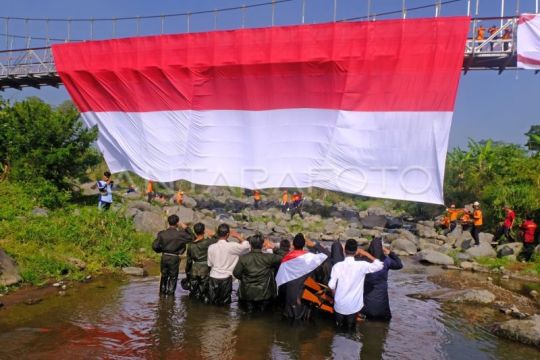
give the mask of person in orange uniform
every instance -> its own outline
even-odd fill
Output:
[[[488,28],[488,33],[490,38],[491,37],[496,34],[498,30],[497,26],[493,25],[492,26]],[[490,42],[490,50],[493,51],[494,47],[494,42],[497,38],[498,37],[494,37]]]
[[[486,29],[482,26],[484,25],[480,25],[478,29],[477,30],[476,40],[484,40],[485,38],[485,33]]]
[[[463,214],[460,220],[462,228],[464,231],[468,230],[471,225],[471,217],[470,210],[466,208],[463,210]]]
[[[471,229],[471,234],[475,242],[475,245],[478,246],[479,244],[479,236],[480,230],[483,224],[483,216],[482,212],[480,208],[480,204],[477,200],[473,205],[473,221]]]
[[[154,197],[155,193],[154,194],[153,182],[152,180],[148,180],[146,191],[147,199],[148,202],[150,203]]]
[[[512,38],[512,29],[509,27],[505,29],[503,33],[502,38],[504,46],[504,51],[508,51],[509,49],[509,44],[512,42],[510,41]]]
[[[447,234],[451,232],[455,229],[457,225],[457,221],[459,216],[462,211],[460,209],[456,209],[456,208],[455,204],[451,204],[450,208],[447,209],[447,216],[449,221],[449,225],[448,230],[446,233]]]
[[[179,190],[176,194],[175,197],[175,201],[177,204],[177,205],[181,206],[183,203],[184,192]]]
[[[261,194],[259,190],[255,190],[253,194],[254,200],[254,207],[255,209],[259,209],[259,204],[261,200]]]
[[[520,229],[522,230],[524,247],[523,250],[523,257],[525,261],[530,261],[535,249],[535,237],[537,226],[530,214],[528,214],[525,221],[521,224]]]
[[[285,213],[289,210],[289,195],[287,190],[283,191],[281,200],[282,212]]]

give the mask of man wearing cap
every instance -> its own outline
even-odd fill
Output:
[[[483,224],[483,216],[482,212],[480,208],[480,204],[477,200],[473,205],[473,220],[471,230],[471,234],[475,242],[475,245],[478,246],[479,244],[479,236],[480,230]]]
[[[363,306],[363,296],[365,276],[369,273],[373,273],[382,270],[384,266],[382,262],[363,249],[359,248],[355,239],[348,239],[345,245],[345,260],[337,263],[332,268],[330,280],[328,286],[332,289],[334,296],[334,308],[336,324],[340,327],[343,326],[350,328],[354,327],[356,316]],[[366,258],[372,262],[362,261],[355,261],[355,256],[361,256]]]

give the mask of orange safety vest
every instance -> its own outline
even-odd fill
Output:
[[[284,204],[288,203],[288,193],[284,193],[282,196],[282,203]]]
[[[474,225],[476,226],[480,226],[483,225],[483,218],[482,211],[480,210],[475,210],[473,214],[474,221]]]
[[[183,201],[183,194],[179,192],[177,192],[176,196],[176,200],[177,204],[181,205]]]
[[[445,227],[448,227],[450,222],[450,221],[449,217],[446,216],[445,215],[441,221],[441,225]]]
[[[485,28],[481,26],[478,30],[477,28],[477,35],[476,40],[484,40],[485,36]]]
[[[450,221],[456,221],[460,212],[460,210],[456,209],[448,209],[448,213]]]
[[[260,192],[259,191],[255,191],[254,194],[254,199],[258,201],[261,200]]]
[[[470,215],[467,213],[465,213],[461,218],[461,222],[466,224],[470,222],[471,218],[470,220]]]
[[[153,191],[153,183],[152,181],[148,181],[146,192],[148,195],[148,193],[152,193]]]

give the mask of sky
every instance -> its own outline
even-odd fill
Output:
[[[473,71],[461,76],[449,144],[450,148],[466,146],[469,139],[479,140],[491,138],[495,140],[523,144],[527,141],[524,135],[533,124],[539,124],[540,74],[536,75],[532,71],[514,70],[504,71],[500,76],[496,70],[484,71]],[[4,0],[0,17],[83,19],[113,18],[185,13],[263,3],[271,0],[94,0],[90,1],[74,0]],[[336,19],[367,16],[369,7],[372,14],[401,10],[403,0],[293,0],[275,5],[274,25],[289,25],[302,23],[302,5],[305,4],[304,23],[318,23],[332,21],[334,17],[334,4],[336,4]],[[246,9],[189,16],[189,31],[208,31],[240,28],[243,22],[245,27],[263,27],[272,25],[272,6],[263,6]],[[54,21],[28,21],[11,19],[7,22],[9,34],[22,36],[6,42],[6,19],[1,19],[0,24],[0,49],[25,47],[25,36],[44,37],[48,33],[50,38],[66,38],[68,22]],[[162,25],[161,19],[116,21],[115,36],[134,35],[138,26],[140,34],[160,34],[162,26],[166,33],[180,33],[188,31],[188,16],[168,17]],[[91,33],[94,38],[106,39],[113,36],[113,26],[111,21],[94,21],[92,27],[90,21],[70,21],[70,38],[75,39],[88,39]],[[0,94],[4,99],[15,101],[30,96],[37,96],[52,104],[58,104],[70,98],[64,88],[45,87],[41,89],[7,90]],[[512,15],[522,12],[534,12],[537,0],[505,0],[504,15]],[[501,11],[501,0],[479,0],[478,15],[482,17],[500,16]],[[467,15],[467,0],[455,0],[442,6],[441,16]],[[408,11],[407,18],[428,17],[434,16],[435,8]],[[405,0],[406,8],[412,8],[435,3],[437,0]],[[376,19],[397,18],[400,14],[377,16]],[[31,46],[44,46],[44,40],[33,40]],[[477,0],[471,0],[473,16]],[[493,21],[484,23],[489,26]],[[517,2],[521,8],[516,9]]]

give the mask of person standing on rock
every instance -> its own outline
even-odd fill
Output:
[[[535,249],[535,241],[536,235],[537,225],[534,221],[532,215],[528,214],[525,221],[521,224],[520,228],[522,232],[523,236],[523,259],[526,261],[530,261]]]
[[[288,211],[289,211],[289,195],[287,190],[285,190],[284,192],[283,190],[281,201],[282,212],[285,213]]]
[[[249,243],[245,241],[242,235],[234,231],[231,231],[227,224],[220,224],[217,231],[218,241],[214,244],[209,246],[208,251],[208,265],[211,269],[209,276],[208,287],[208,298],[210,303],[217,305],[224,305],[231,303],[232,283],[232,277],[233,271],[238,261],[240,255],[247,253],[250,249]],[[228,241],[229,236],[235,237],[240,243]]]
[[[336,325],[339,327],[353,328],[356,322],[356,317],[358,313],[364,306],[364,282],[367,274],[376,272],[383,270],[384,266],[382,262],[364,250],[358,247],[357,241],[353,239],[348,239],[345,245],[345,260],[334,265],[331,272],[330,280],[328,285],[334,295],[334,309]],[[366,258],[372,263],[365,261],[356,261],[354,256],[361,256]]]
[[[148,203],[151,203],[155,195],[154,190],[153,182],[152,180],[148,180],[146,190],[147,199]]]
[[[388,288],[388,274],[389,270],[399,270],[403,268],[403,264],[397,254],[384,247],[381,238],[374,238],[370,244],[368,251],[374,257],[383,262],[383,269],[373,273],[367,274],[365,278],[364,289],[364,306],[360,312],[369,319],[376,320],[389,321],[392,316],[389,303]]]
[[[255,190],[253,194],[254,202],[254,207],[255,209],[259,209],[259,205],[261,201],[261,194],[259,190]]]
[[[179,222],[179,217],[174,214],[168,217],[169,228],[158,233],[156,238],[152,245],[154,251],[162,254],[160,268],[161,266],[160,295],[174,295],[176,289],[178,277],[180,260],[180,256],[185,250],[187,244],[191,242],[193,238],[186,225]]]
[[[499,242],[499,239],[504,235],[506,242],[513,242],[515,241],[511,235],[511,231],[514,224],[515,218],[515,212],[511,209],[509,205],[505,205],[504,210],[506,215],[503,224],[498,228],[493,240],[496,242]]]
[[[475,245],[478,246],[479,244],[479,235],[481,228],[483,224],[483,216],[482,212],[480,208],[480,204],[477,200],[473,205],[473,220],[471,230],[471,235],[475,241]]]
[[[463,231],[467,231],[471,225],[471,217],[470,210],[466,208],[463,210],[464,212],[460,220],[462,228]]]
[[[183,204],[184,192],[180,190],[175,194],[175,201],[178,206],[181,206]]]
[[[112,190],[114,182],[112,180],[110,171],[105,171],[102,180],[97,182],[97,187],[100,193],[99,195],[98,208],[108,210],[113,202]]]
[[[207,292],[208,281],[210,270],[208,263],[208,248],[219,240],[214,236],[214,234],[207,232],[203,223],[198,223],[193,226],[193,230],[195,234],[195,239],[192,243],[188,245],[187,253],[186,274],[187,287],[190,292],[190,296],[195,298],[205,303],[208,303]]]
[[[457,224],[458,218],[461,212],[461,209],[457,209],[455,204],[451,204],[450,208],[447,209],[447,216],[449,221],[449,225],[448,229],[445,233],[445,236],[446,235],[452,232],[456,228]]]
[[[302,193],[298,193],[296,191],[293,195],[292,199],[291,214],[291,221],[296,213],[297,214],[303,219],[304,217],[302,213],[302,209],[303,203]]]
[[[239,305],[245,308],[248,312],[257,311],[264,311],[275,297],[277,292],[277,287],[274,277],[275,271],[282,260],[282,256],[270,253],[264,253],[262,248],[269,249],[273,249],[273,243],[267,240],[260,234],[257,234],[247,238],[252,250],[248,253],[240,256],[233,272],[234,277],[240,281],[239,292],[238,290]]]

